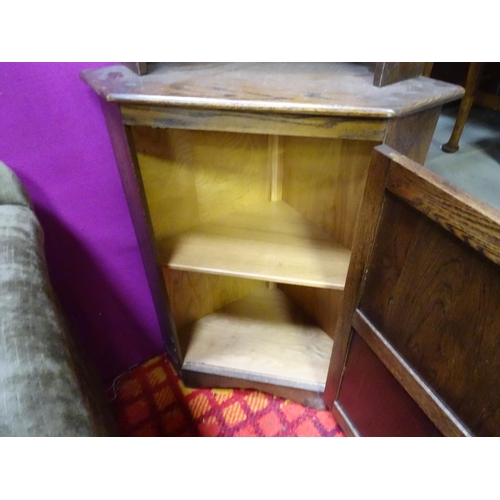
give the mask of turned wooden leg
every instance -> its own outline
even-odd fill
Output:
[[[450,138],[448,142],[440,147],[444,152],[453,153],[459,149],[459,141],[464,127],[474,100],[478,84],[480,79],[483,63],[470,63],[465,86],[465,93],[462,99],[455,125]]]
[[[425,63],[424,64],[424,68],[422,74],[422,76],[429,77],[431,76],[431,74],[433,67],[434,63],[432,62],[427,62]]]

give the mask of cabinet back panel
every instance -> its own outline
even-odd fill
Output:
[[[456,237],[406,204],[389,195],[386,200],[379,228],[379,235],[390,234],[387,238],[379,237],[372,255],[363,295],[359,307],[399,353],[442,399],[462,422],[476,435],[488,436],[500,434],[500,391],[498,387],[498,369],[500,365],[500,342],[498,334],[500,327],[500,270],[498,266],[475,251]]]
[[[269,198],[270,188],[268,137],[264,135],[165,129],[153,129],[145,127],[132,127],[133,138],[155,235],[157,240],[189,229],[193,227],[213,220],[220,216],[234,212],[243,207]]]
[[[278,286],[287,296],[291,301],[296,303],[303,310],[325,331],[329,337],[333,338],[340,308],[343,291],[308,287],[292,285],[279,284]]]
[[[244,297],[257,289],[266,287],[266,282],[200,273],[180,271],[164,268],[163,272],[175,324],[178,331],[187,325],[231,303]],[[181,347],[185,353],[184,339],[179,338]]]
[[[360,141],[336,139],[283,137],[283,182],[282,197],[285,201],[313,223],[327,232],[346,247],[351,248],[356,220],[363,192],[372,150],[379,143],[372,141]]]

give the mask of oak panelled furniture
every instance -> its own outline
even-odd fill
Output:
[[[354,231],[372,149],[381,142],[387,144],[420,162],[425,158],[443,102],[461,98],[463,88],[416,75],[410,63],[384,63],[385,67],[352,63],[148,63],[142,76],[123,65],[82,72],[82,77],[101,97],[107,124],[168,353],[187,384],[226,387],[251,387],[288,397],[317,408],[324,408],[323,394],[332,351],[334,332],[350,259]]]
[[[343,303],[335,336],[335,344],[325,394],[327,404],[349,434],[367,436],[500,436],[500,336],[500,212],[459,190],[417,163],[412,161],[386,146],[379,146],[374,150],[354,241]]]

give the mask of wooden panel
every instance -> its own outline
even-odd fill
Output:
[[[497,382],[498,370],[500,363],[500,342],[497,333],[500,323],[500,310],[497,305],[500,294],[500,269],[495,265],[439,226],[396,198],[388,197],[380,228],[380,244],[375,247],[366,281],[366,288],[359,306],[361,310],[416,372],[440,397],[443,401],[474,434],[482,436],[500,435],[500,393]],[[406,232],[406,248],[401,251],[400,234]],[[412,216],[402,215],[406,212],[413,212]]]
[[[354,230],[366,178],[371,153],[376,143],[369,141],[352,141],[305,138],[290,138],[286,137],[284,143],[283,199],[310,221],[330,234],[336,240],[349,248],[351,247],[354,234]]]
[[[365,311],[363,305],[369,303],[369,319],[378,328],[385,323],[386,318],[390,315],[390,311],[394,304],[393,300],[389,300],[382,294],[374,293],[373,287],[389,290],[392,298],[398,291],[398,283],[408,255],[408,251],[413,239],[415,230],[420,220],[420,214],[414,210],[410,210],[395,198],[391,197],[386,199],[379,225],[379,234],[385,234],[381,231],[390,231],[391,237],[377,237],[371,257],[366,267],[371,270],[365,277],[365,291],[360,303],[361,310]],[[381,260],[382,256],[390,256],[390,261],[385,261],[383,266]]]
[[[340,390],[336,404],[341,407],[360,436],[375,437],[403,437],[442,436],[439,431],[361,338],[353,331],[347,360]]]
[[[187,335],[189,339],[187,352],[184,360],[183,369],[230,377],[241,378],[249,380],[319,392],[323,391],[333,344],[332,340],[294,305],[293,305],[278,288],[261,290],[189,325],[181,335]]]
[[[390,191],[402,198],[443,227],[498,264],[500,264],[500,234],[498,230],[500,223],[500,212],[489,205],[471,196],[454,186],[446,182],[438,176],[421,166],[392,152],[391,157],[402,164],[394,162],[391,166],[387,186]]]
[[[167,130],[143,128],[133,128],[133,136],[155,235],[157,239],[181,232],[200,224],[211,221],[222,215],[233,212],[247,205],[269,199],[270,183],[268,172],[268,140],[267,136],[235,134],[218,132],[202,132],[183,130]]]
[[[260,281],[239,279],[230,277],[210,275],[200,273],[176,271],[163,268],[163,272],[172,310],[173,317],[179,334],[179,340],[185,353],[185,339],[181,338],[181,329],[187,325],[239,299],[260,288],[265,287],[265,283]]]
[[[270,201],[280,201],[282,198],[283,170],[283,147],[282,138],[277,135],[269,135],[269,171],[271,183]]]
[[[280,284],[279,287],[287,296],[291,300],[297,304],[310,316],[315,319],[316,323],[333,339],[334,333],[339,314],[343,292],[336,290],[328,290],[317,288]]]
[[[403,62],[393,63],[395,62],[386,62],[382,63],[377,63],[374,72],[374,85],[378,87],[382,87],[421,76],[424,69],[425,63]]]
[[[417,162],[424,164],[429,148],[442,107],[438,107],[431,109],[409,116],[392,120],[389,122],[384,140],[384,145],[389,146],[400,153]],[[387,152],[383,145],[381,151]]]
[[[371,166],[367,180],[358,222],[356,228],[353,247],[355,250],[350,261],[343,300],[336,331],[334,336],[335,348],[332,355],[325,392],[325,402],[332,411],[339,388],[347,354],[353,315],[358,303],[366,268],[382,211],[386,180],[391,160],[376,149],[372,154]]]
[[[410,114],[419,110],[430,108],[461,97],[463,93],[463,88],[451,84],[423,77],[380,88],[373,86],[373,68],[369,65],[353,63],[166,63],[162,66],[152,67],[148,75],[139,76],[121,65],[81,72],[81,77],[100,95],[111,101],[129,104],[140,104],[243,111],[251,111],[331,116],[345,116],[383,118]]]
[[[422,380],[376,328],[371,324],[359,309],[355,314],[353,320],[353,327],[407,392],[426,414],[438,429],[446,436],[471,436],[470,432],[463,425],[443,403],[430,387]]]
[[[144,105],[123,105],[122,113],[125,124],[134,126],[148,126],[156,128],[171,128],[201,130],[210,130],[231,132],[297,136],[353,139],[366,140],[383,140],[387,124],[386,120],[378,119],[367,120],[361,118],[310,116],[274,113],[265,113],[219,110],[187,109],[176,107],[155,107]]]
[[[327,234],[312,225],[284,202],[266,202],[248,207],[244,210],[221,218],[212,223],[199,226],[192,230],[158,242],[160,263],[174,269],[203,272],[319,287],[343,289],[350,256],[349,250],[333,241]]]

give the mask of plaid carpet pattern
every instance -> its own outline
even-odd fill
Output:
[[[125,373],[116,380],[109,392],[110,401],[120,434],[124,436],[212,437],[266,437],[289,436],[317,437],[322,436],[338,437],[345,436],[329,411],[317,411],[293,402],[254,390],[218,389],[191,389],[184,386],[166,356],[159,356]]]

